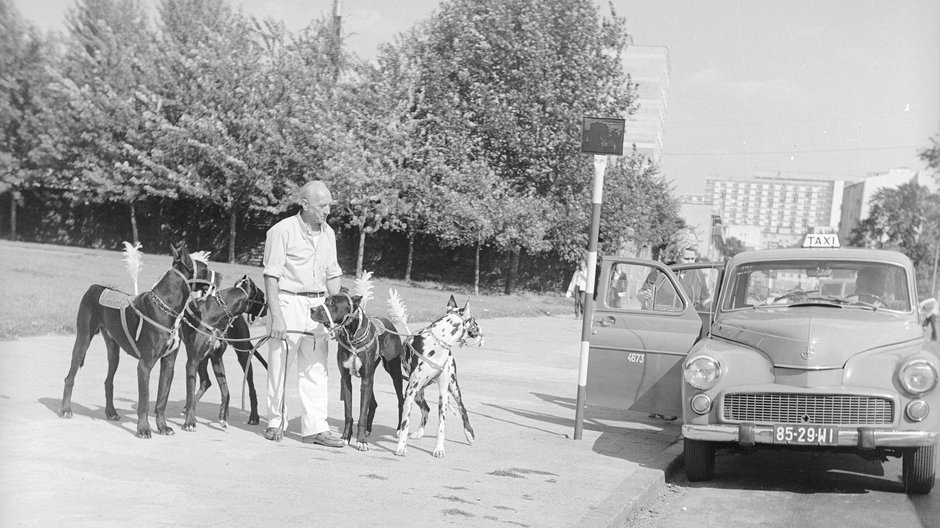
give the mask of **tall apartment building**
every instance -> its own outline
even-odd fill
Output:
[[[732,229],[736,226],[758,228],[762,236],[761,248],[790,247],[797,244],[807,232],[833,232],[838,229],[844,186],[844,181],[807,178],[781,173],[759,173],[751,180],[707,179],[705,198],[711,200],[713,213],[719,216],[726,229]]]
[[[624,140],[624,153],[630,152],[634,144],[640,153],[645,155],[655,162],[661,160],[663,149],[663,137],[669,90],[669,61],[668,48],[661,46],[637,46],[632,44],[626,47],[622,60],[624,71],[630,75],[633,82],[637,84],[638,110],[631,116],[625,116],[626,122]]]

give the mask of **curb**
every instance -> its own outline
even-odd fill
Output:
[[[622,528],[636,511],[666,489],[666,480],[672,477],[681,466],[683,444],[681,436],[644,466],[641,467],[629,477],[605,500],[582,518],[575,526],[579,528]]]

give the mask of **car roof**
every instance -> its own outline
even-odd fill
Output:
[[[736,266],[743,263],[762,262],[781,260],[807,259],[812,260],[853,260],[873,262],[881,262],[910,267],[913,265],[908,257],[896,251],[864,248],[785,248],[781,249],[756,250],[743,252],[733,257],[728,266]]]

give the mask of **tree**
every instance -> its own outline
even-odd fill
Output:
[[[135,206],[139,201],[156,196],[175,197],[179,186],[184,183],[177,174],[154,161],[152,154],[156,149],[153,132],[159,125],[152,110],[153,98],[148,88],[152,83],[156,53],[154,36],[149,27],[146,14],[138,1],[81,0],[67,14],[68,35],[65,55],[56,70],[42,118],[42,143],[35,150],[36,159],[55,178],[47,184],[62,189],[74,198],[98,202],[118,202],[128,206],[133,241],[139,241]]]
[[[31,152],[38,144],[39,127],[35,121],[42,110],[42,94],[49,79],[45,69],[48,65],[48,45],[39,35],[35,28],[26,23],[8,0],[0,0],[0,73],[0,131],[0,193],[9,192],[11,201],[10,214],[10,238],[15,240],[17,236],[17,210],[21,200],[21,191],[41,177],[41,172],[31,156]]]
[[[254,211],[280,212],[293,202],[293,191],[307,179],[313,168],[322,167],[325,152],[316,152],[332,134],[320,130],[330,118],[326,113],[334,79],[321,73],[330,62],[328,50],[332,38],[324,24],[314,25],[295,37],[287,34],[281,24],[245,18],[222,1],[166,0],[161,9],[164,48],[168,50],[165,83],[159,90],[167,104],[164,115],[168,154],[178,162],[178,171],[188,175],[195,186],[192,193],[200,200],[218,205],[228,216],[228,261],[236,259],[237,220]]]
[[[420,73],[416,115],[421,121],[422,132],[455,170],[466,172],[466,162],[484,164],[532,210],[521,214],[529,222],[541,224],[534,229],[506,231],[500,245],[508,247],[513,256],[507,274],[507,290],[512,288],[521,250],[540,251],[549,246],[544,239],[563,240],[571,234],[552,229],[561,222],[561,213],[570,209],[567,200],[580,200],[589,184],[590,161],[580,153],[580,119],[585,115],[620,115],[631,111],[635,98],[634,88],[622,71],[620,55],[628,40],[621,18],[601,19],[593,2],[586,0],[510,0],[495,3],[484,0],[456,0],[444,3],[437,14],[419,29],[420,36],[415,43]]]
[[[626,242],[633,241],[638,248],[665,246],[668,240],[684,223],[679,216],[679,207],[670,187],[659,175],[658,166],[634,150],[630,155],[619,159],[608,168],[605,174],[601,222],[599,237],[599,250],[606,254],[614,254],[623,248]],[[583,238],[577,246],[567,245],[568,259],[575,260],[581,256],[581,251],[573,252],[577,248],[586,247],[586,230],[582,230]],[[584,207],[578,221],[586,216],[590,209]]]
[[[930,138],[931,146],[927,147],[920,151],[919,155],[926,163],[928,168],[933,171],[935,179],[940,183],[940,132],[935,137]]]
[[[743,241],[735,237],[730,237],[723,240],[723,248],[720,250],[725,260],[728,260],[740,253],[750,250],[751,248],[746,245]]]
[[[858,224],[851,234],[851,245],[897,250],[908,256],[917,268],[926,263],[932,264],[934,249],[940,236],[940,195],[931,193],[927,187],[910,182],[895,188],[884,188],[876,192],[871,201],[867,217]]]

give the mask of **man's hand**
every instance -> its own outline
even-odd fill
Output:
[[[272,315],[271,338],[277,340],[283,339],[286,335],[287,328],[285,323],[283,317],[280,317]]]
[[[642,290],[638,292],[637,296],[638,300],[644,302],[648,301],[651,297],[651,291],[649,290]]]

